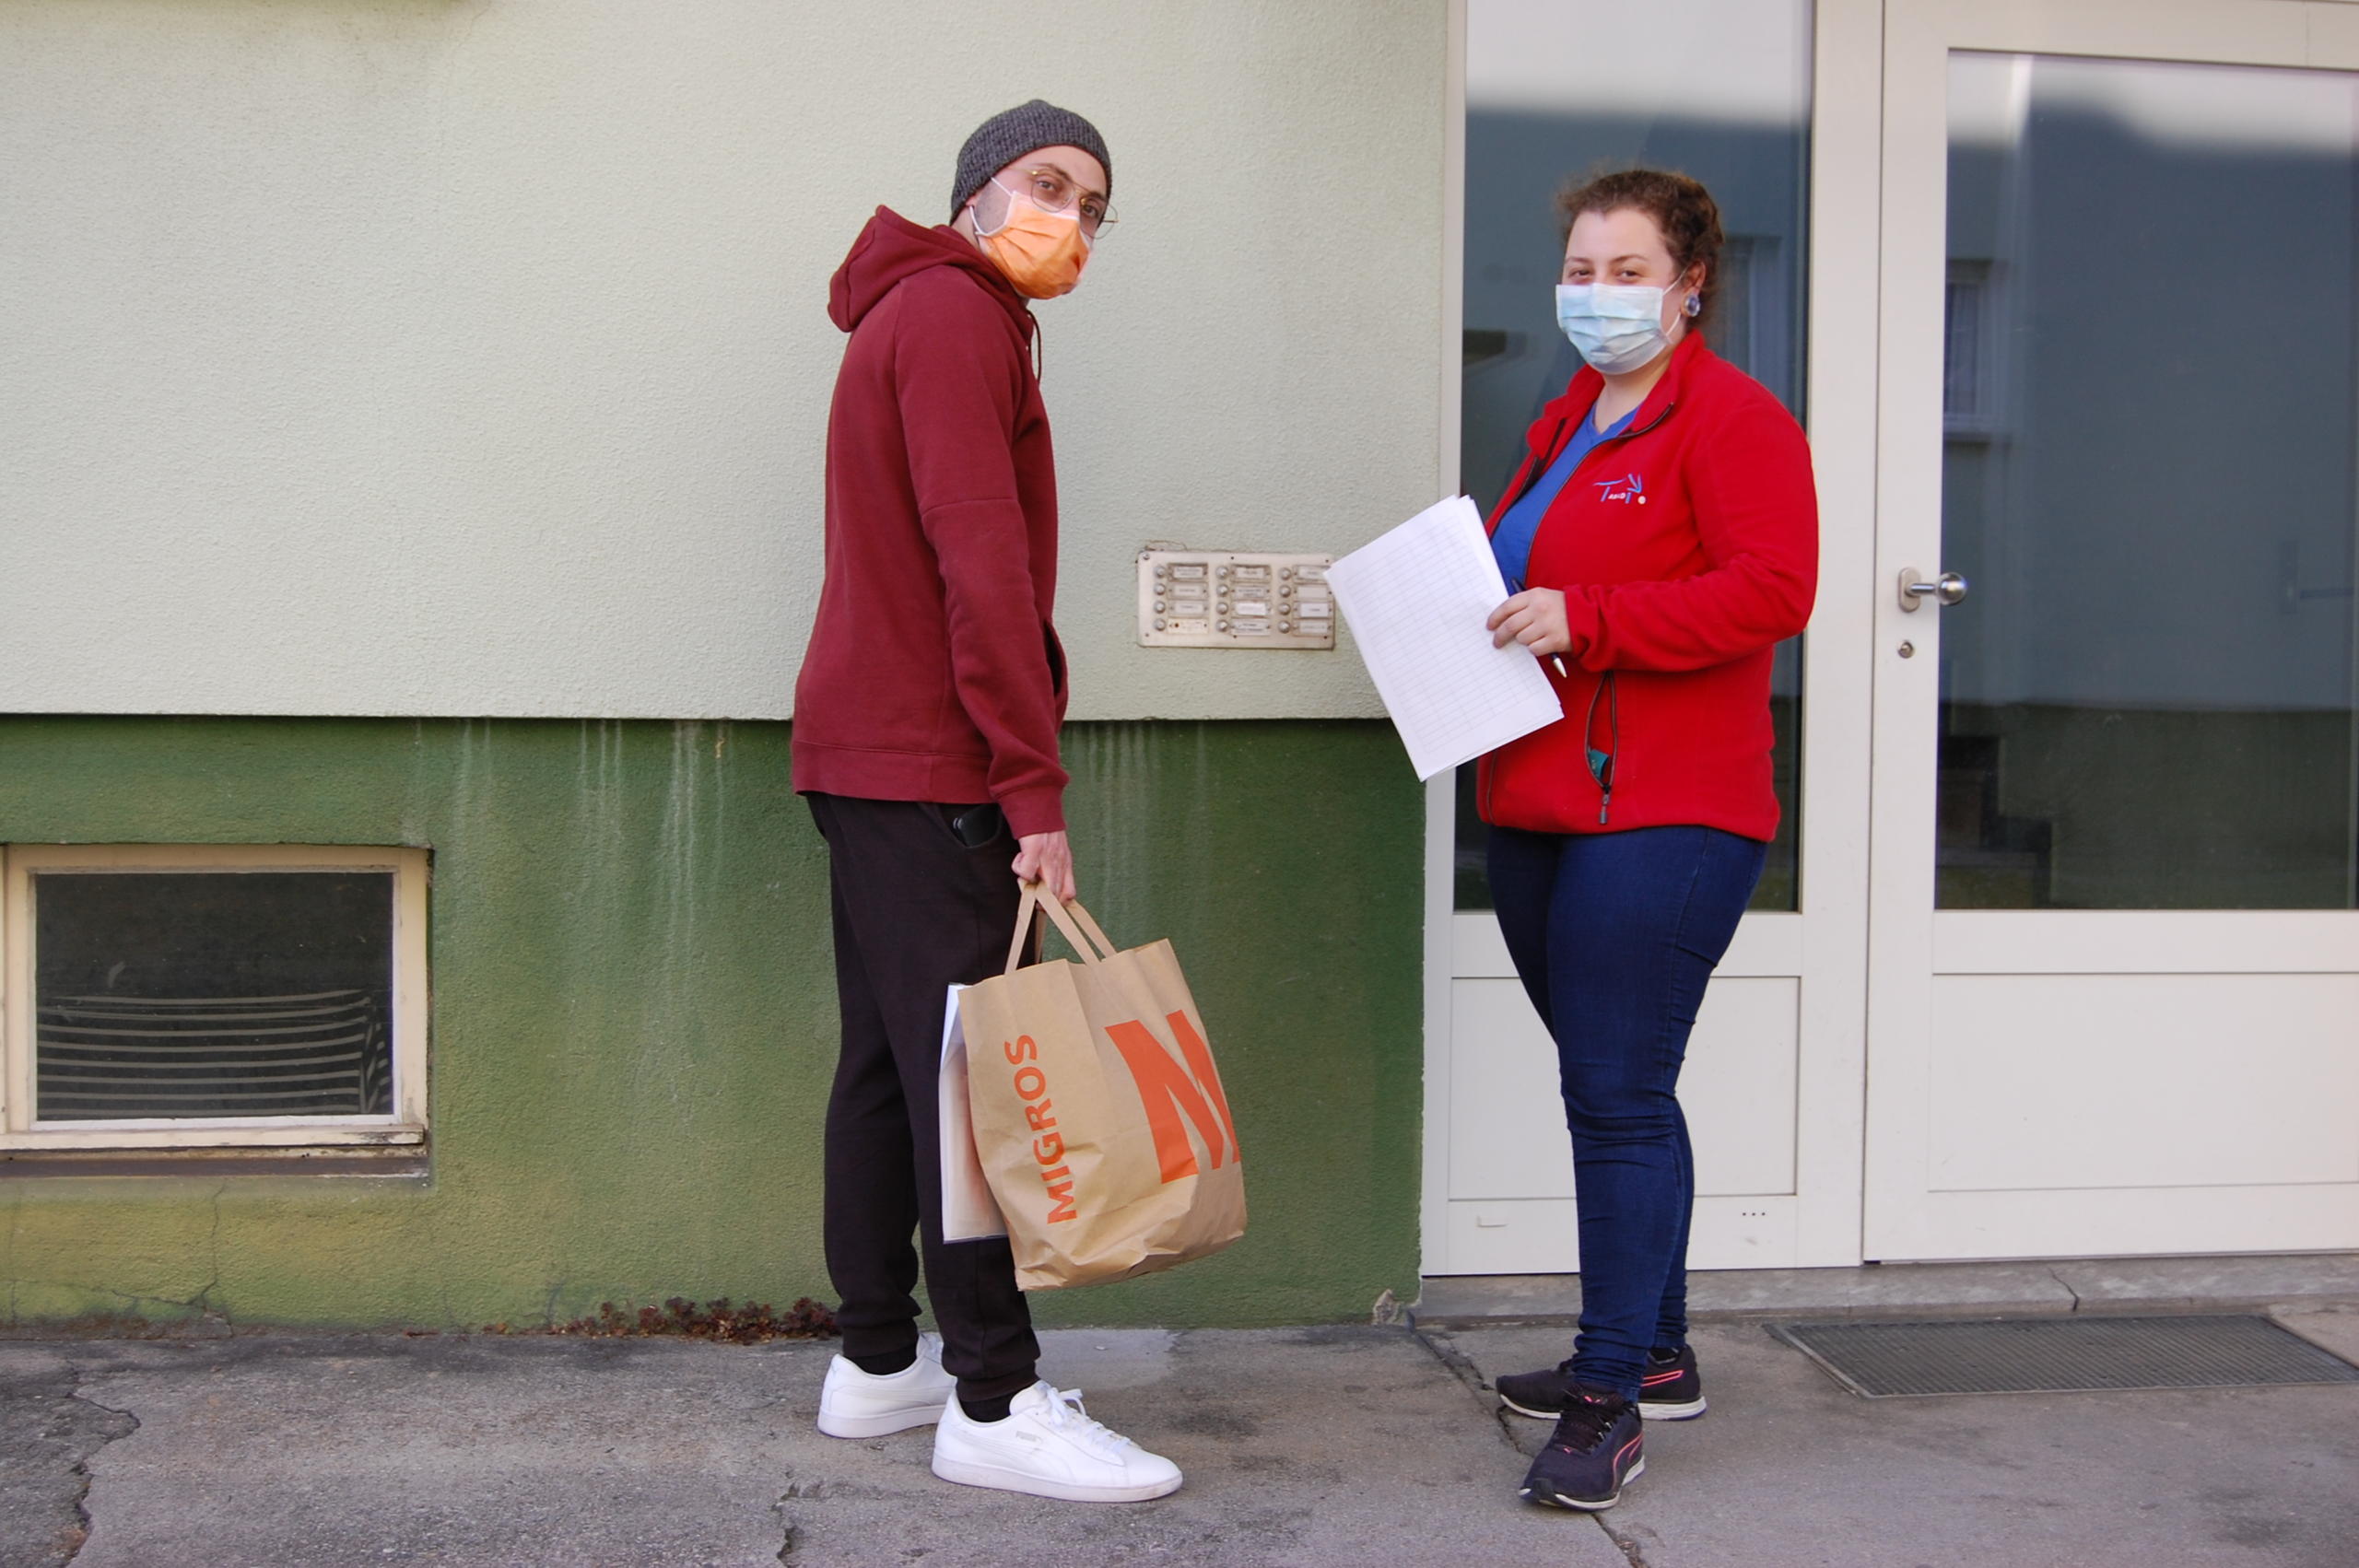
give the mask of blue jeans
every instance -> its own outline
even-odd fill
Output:
[[[1693,1155],[1675,1088],[1691,1031],[1710,975],[1729,944],[1763,868],[1766,846],[1715,828],[1673,825],[1590,836],[1538,834],[1493,826],[1489,836],[1488,877],[1502,933],[1527,992],[1555,1043],[1574,1160],[1582,1310],[1570,1374],[1577,1382],[1637,1398],[1649,1349],[1681,1347],[1686,1337],[1685,1257],[1694,1192]]]

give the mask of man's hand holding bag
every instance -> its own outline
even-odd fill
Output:
[[[980,1163],[1007,1224],[1021,1289],[1035,1290],[1100,1282],[1158,1270],[1217,1252],[1244,1233],[1245,1202],[1236,1129],[1197,1010],[1168,941],[1118,952],[1078,903],[1064,905],[1027,883],[1004,974],[957,992],[960,1024],[967,1045],[970,1115]],[[1048,914],[1079,958],[1019,965],[1037,909]]]

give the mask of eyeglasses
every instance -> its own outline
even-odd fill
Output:
[[[1103,195],[1082,187],[1062,171],[1050,165],[1025,170],[1021,176],[1027,194],[1033,203],[1044,211],[1060,214],[1074,206],[1078,199],[1081,225],[1086,232],[1095,235],[1100,228],[1118,221],[1109,201]]]

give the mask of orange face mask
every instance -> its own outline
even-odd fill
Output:
[[[1007,213],[1000,227],[987,235],[977,229],[986,252],[1018,292],[1030,298],[1042,299],[1062,296],[1075,287],[1091,252],[1091,240],[1083,230],[1078,207],[1064,213],[1049,213],[1010,192]]]

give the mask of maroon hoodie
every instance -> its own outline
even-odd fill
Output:
[[[824,588],[795,693],[792,781],[797,791],[951,803],[998,802],[1017,836],[1062,830],[1064,773],[1056,741],[1066,701],[1063,656],[1050,623],[1056,571],[1056,501],[1050,431],[1030,355],[1035,323],[1024,300],[973,245],[948,227],[921,228],[880,206],[831,280],[829,316],[850,337],[836,384],[827,433]]]

